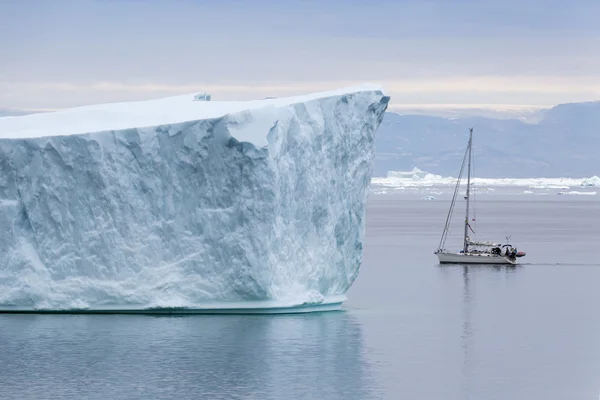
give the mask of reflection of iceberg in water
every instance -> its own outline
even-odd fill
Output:
[[[348,313],[327,314],[306,317],[296,316],[264,320],[268,325],[268,336],[264,338],[265,347],[263,357],[268,363],[265,379],[266,387],[258,386],[255,398],[287,399],[302,393],[304,398],[349,399],[363,399],[370,398],[373,386],[368,373],[368,365],[364,357],[364,342],[360,324]]]
[[[199,339],[188,352],[195,354],[194,365],[182,366],[181,374],[190,369],[199,371],[198,384],[202,389],[200,398],[211,398],[210,394],[227,393],[226,398],[272,399],[276,400],[290,398],[363,399],[369,398],[371,385],[368,379],[366,362],[363,358],[363,340],[360,324],[348,313],[306,315],[292,315],[271,317],[261,316],[218,317],[210,323],[210,332],[204,331]],[[201,332],[201,319],[190,319]]]
[[[367,375],[362,331],[358,322],[348,313],[314,315],[264,316],[153,317],[139,316],[122,317],[106,316],[31,316],[7,317],[3,325],[9,329],[0,330],[0,359],[5,360],[3,382],[19,382],[25,373],[44,377],[26,388],[18,384],[11,387],[0,387],[0,396],[43,390],[46,398],[62,398],[65,388],[53,383],[70,381],[69,388],[76,388],[77,398],[96,398],[97,393],[103,393],[106,398],[193,398],[204,399],[225,398],[266,399],[309,398],[342,399],[367,399],[372,386]]]

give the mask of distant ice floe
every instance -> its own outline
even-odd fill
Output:
[[[600,187],[600,177],[596,176],[594,176],[590,178],[587,178],[582,181],[580,186],[589,187]]]
[[[596,195],[596,192],[586,192],[572,191],[568,191],[566,192],[559,192],[558,195]]]
[[[538,190],[561,190],[560,194],[572,194],[595,195],[597,192],[586,192],[570,191],[571,188],[582,187],[600,187],[600,177],[594,176],[589,178],[475,178],[471,178],[472,190],[481,193],[493,193],[495,188],[506,187],[525,188],[530,190],[524,190],[522,194],[541,194]],[[384,189],[388,194],[392,190],[434,188],[453,187],[456,183],[456,177],[446,177],[430,173],[416,167],[409,171],[388,171],[387,177],[373,177],[371,181],[371,192],[383,194]],[[439,191],[434,194],[443,194]]]

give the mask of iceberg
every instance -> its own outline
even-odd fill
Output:
[[[379,86],[367,85],[302,96],[241,102],[213,101],[205,92],[148,101],[104,104],[25,116],[0,118],[0,271],[0,310],[23,312],[58,311],[79,312],[272,312],[309,311],[339,308],[360,269],[365,228],[365,206],[373,169],[374,139],[390,99]]]
[[[434,178],[442,178],[439,176],[434,175],[423,171],[416,167],[415,167],[410,171],[388,171],[387,176],[389,178],[393,178],[410,179],[420,181],[418,180],[428,179],[430,180]]]

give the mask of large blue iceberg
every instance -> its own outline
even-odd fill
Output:
[[[55,112],[0,119],[0,310],[98,310],[166,310],[195,311],[320,309],[338,307],[359,272],[365,228],[365,207],[371,175],[375,136],[389,99],[378,86],[367,85],[306,96],[245,102],[198,101],[196,94],[147,101],[89,106]]]

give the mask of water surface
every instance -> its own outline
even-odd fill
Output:
[[[305,315],[269,316],[219,316],[43,315],[0,315],[0,399],[315,399],[597,399],[600,388],[600,250],[600,203],[596,198],[548,197],[542,199],[493,195],[478,200],[476,230],[482,239],[501,240],[512,234],[511,242],[527,253],[521,266],[439,266],[434,254],[449,204],[445,200],[425,201],[407,195],[370,196],[364,260],[360,275],[348,294],[345,311]],[[460,222],[463,210],[459,209],[447,247],[460,247]]]

